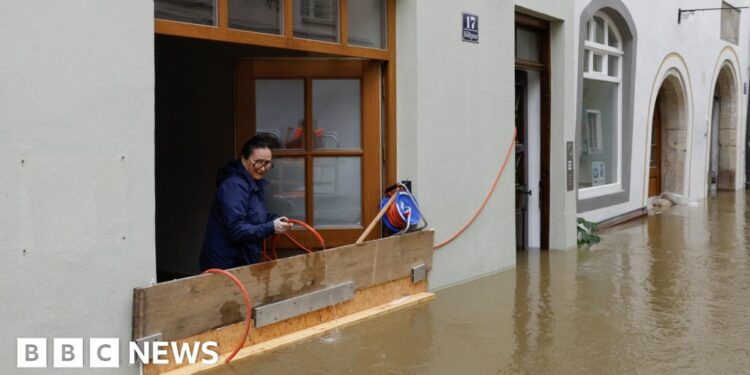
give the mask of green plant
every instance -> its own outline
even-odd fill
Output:
[[[596,223],[588,221],[584,219],[579,217],[577,220],[577,241],[578,245],[585,244],[594,244],[599,243],[601,239],[599,235],[597,235],[598,227]]]

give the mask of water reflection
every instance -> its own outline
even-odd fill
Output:
[[[603,242],[593,247],[565,252],[530,250],[518,253],[517,268],[440,291],[436,300],[424,306],[397,312],[343,329],[330,337],[310,340],[223,367],[212,374],[342,373],[371,374],[596,374],[623,373],[664,374],[747,373],[750,366],[750,259],[748,255],[748,227],[750,212],[746,207],[747,195],[720,192],[694,208],[677,206],[646,218],[618,226],[603,233]]]

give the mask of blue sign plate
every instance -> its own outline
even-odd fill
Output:
[[[479,23],[478,15],[476,15],[464,12],[462,15],[462,40],[467,42],[478,43],[479,39],[478,33]]]

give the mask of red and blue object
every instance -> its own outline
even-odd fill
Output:
[[[405,233],[424,228],[427,224],[423,217],[417,201],[404,184],[400,183],[393,188],[389,188],[391,195],[384,197],[381,201],[380,206],[381,210],[388,202],[393,194],[397,194],[394,202],[382,217],[383,224],[392,232],[398,234]],[[419,222],[425,222],[420,227]]]

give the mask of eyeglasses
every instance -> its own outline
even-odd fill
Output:
[[[257,160],[255,161],[251,161],[251,165],[252,164],[254,168],[259,169],[263,167],[267,170],[269,170],[273,168],[275,164],[271,161]]]

